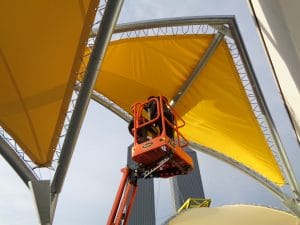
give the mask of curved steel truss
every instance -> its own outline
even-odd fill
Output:
[[[216,48],[219,42],[224,38],[228,46],[247,95],[254,113],[270,147],[278,163],[284,173],[292,192],[295,195],[290,196],[285,193],[279,187],[268,181],[268,180],[242,164],[211,149],[206,148],[195,143],[190,144],[193,148],[215,157],[237,168],[256,180],[278,197],[283,203],[283,204],[300,217],[299,209],[286,203],[290,199],[298,199],[300,195],[298,184],[293,171],[282,144],[270,113],[255,75],[235,20],[233,17],[221,17],[217,18],[191,17],[189,18],[178,18],[150,21],[144,21],[137,23],[125,24],[116,26],[113,37],[114,40],[147,36],[170,35],[209,33],[210,34],[215,34],[215,38],[198,64],[195,69],[187,80],[178,91],[177,95],[170,101],[174,105],[190,86],[195,78],[200,74],[201,70],[205,65]],[[92,98],[107,108],[126,121],[130,120],[130,115],[125,111],[108,99],[103,96],[99,98],[100,93],[94,91]]]
[[[213,42],[199,61],[194,71],[172,99],[172,104],[175,104],[183,95],[199,74],[220,42],[224,37],[230,50],[237,69],[246,91],[249,101],[268,142],[281,166],[294,196],[287,195],[278,187],[248,168],[233,160],[213,150],[192,142],[191,147],[224,161],[244,172],[256,180],[277,196],[287,207],[297,215],[300,216],[300,211],[297,205],[297,201],[300,197],[299,187],[292,168],[281,142],[270,113],[268,109],[252,67],[234,17],[229,16],[215,17],[199,17],[177,18],[147,21],[119,25],[115,26],[123,1],[120,0],[116,1],[108,1],[106,8],[103,6],[99,7],[99,14],[96,18],[88,45],[92,50],[92,59],[86,67],[85,74],[85,80],[74,88],[74,93],[65,122],[65,123],[53,162],[53,166],[49,169],[55,171],[50,188],[52,204],[51,212],[53,216],[58,195],[62,188],[63,184],[82,123],[90,98],[102,105],[126,121],[130,121],[131,117],[128,113],[102,94],[92,90],[97,77],[97,72],[101,66],[106,49],[110,40],[148,36],[166,35],[195,34],[202,34],[206,33],[215,35]],[[32,164],[13,139],[7,135],[4,130],[0,130],[0,152],[15,170],[27,186],[29,182],[37,182],[42,179],[35,171],[35,165]]]

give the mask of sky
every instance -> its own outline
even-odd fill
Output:
[[[91,102],[75,150],[62,192],[59,199],[54,220],[54,225],[76,225],[87,224],[92,225],[105,224],[121,177],[120,169],[126,165],[127,146],[131,144],[132,138],[129,134],[125,122],[95,102]],[[247,1],[240,0],[132,0],[125,0],[118,23],[163,18],[189,16],[220,15],[235,15],[237,20],[255,71],[261,84],[264,88],[265,98],[273,112],[274,119],[277,125],[285,147],[289,150],[289,155],[296,155],[299,149],[280,98],[278,89],[274,83],[260,43],[252,18],[248,11]],[[241,203],[271,206],[277,208],[282,208],[280,202],[270,193],[250,178],[229,166],[202,153],[198,153],[199,164],[206,197],[212,199],[212,206]],[[31,194],[21,180],[4,160],[0,158],[0,172],[2,180],[0,186],[0,225],[38,224]],[[156,210],[159,223],[173,214],[168,180],[156,180],[155,184],[156,194]],[[292,156],[291,160],[297,171],[300,171],[299,165],[296,164],[296,158]]]

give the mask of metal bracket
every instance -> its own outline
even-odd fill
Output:
[[[283,204],[288,208],[299,218],[300,218],[300,202],[298,201],[293,200],[295,199],[288,199],[284,201],[283,200]]]
[[[29,184],[29,188],[33,194],[33,198],[35,202],[36,209],[39,220],[40,225],[51,225],[50,207],[51,203],[50,190],[50,180],[42,180],[40,181],[30,181]]]
[[[164,164],[170,160],[170,157],[165,157],[167,158],[162,159],[158,164],[157,166],[148,171],[145,171],[144,176],[144,178],[147,178],[149,176],[155,171],[159,168]]]

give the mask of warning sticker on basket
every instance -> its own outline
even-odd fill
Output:
[[[145,144],[141,147],[143,148],[147,148],[151,146],[152,144],[153,146],[153,142],[149,142]]]

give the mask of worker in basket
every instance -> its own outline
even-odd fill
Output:
[[[159,96],[155,97],[156,96],[151,96],[147,99],[147,103],[144,105],[143,109],[148,113],[149,119],[149,120],[153,120],[156,119],[155,123],[154,124],[150,124],[146,126],[139,129],[138,129],[137,133],[138,139],[138,143],[142,143],[148,140],[160,135],[161,134],[163,129],[162,120],[161,118],[157,118],[158,114],[158,108],[157,103],[161,102],[160,101]],[[173,126],[174,122],[174,116],[172,112],[166,104],[168,101],[166,97],[162,96],[162,101],[164,117],[169,121],[165,123],[166,135],[171,139],[173,139],[174,135],[174,130]],[[128,126],[128,129],[131,135],[134,136],[133,130],[134,126],[134,119],[131,119]],[[145,117],[141,117],[139,118],[138,119],[140,124],[144,123],[148,121]]]
[[[132,107],[133,113],[133,118],[129,123],[128,129],[134,138],[131,153],[131,158],[136,164],[132,167],[128,166],[122,169],[123,175],[107,224],[108,225],[125,225],[129,222],[129,217],[137,191],[138,179],[163,178],[167,178],[186,174],[193,169],[193,159],[182,149],[187,146],[188,142],[178,130],[184,126],[184,121],[168,103],[167,99],[162,96],[155,97],[151,96],[146,101],[134,103]]]
[[[166,97],[162,96],[163,111],[164,117],[169,121],[165,123],[166,135],[171,139],[173,139],[174,135],[174,131],[173,127],[174,121],[174,116],[172,112],[169,108],[167,104],[166,104],[168,101]],[[150,120],[152,120],[156,118],[158,114],[157,109],[158,109],[157,105],[157,101],[154,100],[157,99],[159,100],[159,97],[151,96],[146,100],[150,101],[146,104],[146,110],[148,111],[150,118]],[[154,124],[156,125],[159,130],[159,134],[161,134],[163,127],[161,118],[158,118],[157,123]]]

